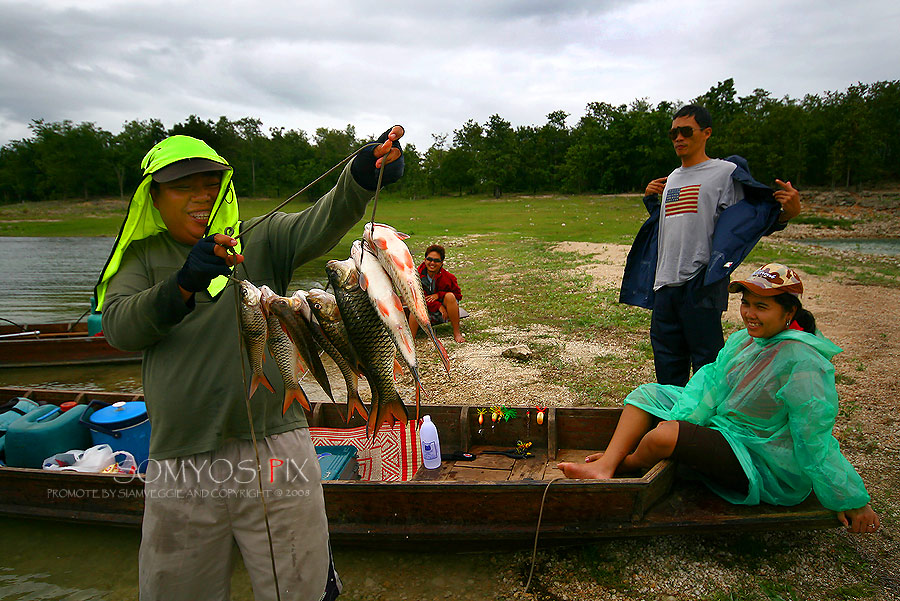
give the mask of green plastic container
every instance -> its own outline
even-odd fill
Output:
[[[102,331],[102,314],[96,311],[96,300],[94,296],[91,296],[90,301],[91,311],[87,318],[88,334],[89,336],[93,336]]]
[[[79,405],[63,413],[56,405],[46,405],[28,413],[11,424],[6,434],[6,462],[9,467],[41,468],[44,460],[53,455],[75,449],[84,450],[93,446],[90,432],[78,422],[85,409],[86,405]]]

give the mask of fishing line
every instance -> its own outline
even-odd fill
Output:
[[[76,325],[93,309],[89,308],[83,312],[74,322],[70,323],[67,329],[67,332],[71,332],[75,326]]]
[[[268,542],[277,601],[281,600],[274,555],[274,549],[266,502],[262,484],[261,466],[253,416],[249,398],[244,361],[245,352],[244,337],[240,329],[241,319],[239,280],[231,276],[226,276],[234,282],[233,287],[235,291],[235,303],[237,319],[241,369],[244,397],[253,447],[255,452],[258,487],[262,504]]]
[[[234,236],[235,239],[239,239],[250,231],[256,226],[269,218],[295,198],[306,191],[329,175],[339,167],[354,157],[359,153],[369,147],[380,145],[374,142],[365,145],[355,150],[307,185],[286,199],[255,222]],[[229,226],[224,233],[232,237],[234,230]],[[383,171],[385,163],[383,161],[381,170]],[[377,199],[378,192],[376,188],[375,198]],[[381,180],[381,175],[379,175],[379,187]],[[389,153],[384,156],[385,160]],[[232,230],[230,234],[228,230]]]
[[[8,323],[19,328],[20,328],[21,331],[25,331],[27,329],[26,326],[20,324],[14,321],[4,318],[0,317],[0,321],[3,321]]]
[[[228,278],[234,281],[236,315],[237,319],[241,369],[244,397],[256,462],[258,487],[263,510],[277,601],[281,600],[274,555],[274,547],[262,483],[260,459],[252,411],[249,398],[244,361],[245,349],[243,335],[240,329],[241,318],[240,313],[239,280],[229,274]],[[235,235],[234,228],[230,226],[223,231],[227,235],[239,239],[250,231],[257,225],[265,221],[290,202],[326,177],[339,167],[368,147],[379,144],[371,143],[362,146],[345,157],[306,186],[286,199],[255,222],[242,230]],[[374,216],[385,165],[389,152],[382,159],[382,164],[380,169],[374,197],[372,216],[372,226],[374,232]],[[234,248],[229,249],[232,253]]]
[[[376,185],[375,194],[373,200],[373,205],[370,223],[370,235],[374,240],[375,215],[379,193],[382,186],[381,185],[384,171],[390,151],[382,158],[382,164],[379,170],[379,173]]]
[[[523,592],[527,593],[529,587],[531,582],[536,561],[536,553],[541,521],[544,508],[545,500],[551,485],[557,481],[567,479],[564,477],[556,477],[548,482],[542,497],[538,519],[537,523],[530,569],[528,579]]]

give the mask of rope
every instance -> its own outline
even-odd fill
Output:
[[[274,555],[274,549],[266,502],[262,484],[261,465],[259,455],[258,445],[248,391],[244,361],[245,351],[244,339],[241,331],[240,298],[239,284],[232,284],[235,291],[235,305],[237,318],[241,371],[245,403],[248,417],[250,433],[255,455],[258,487],[261,499],[267,536],[277,601],[281,600]],[[236,278],[231,278],[237,282]]]
[[[556,477],[548,482],[542,497],[538,519],[537,523],[530,569],[528,579],[523,592],[527,594],[532,578],[536,561],[536,555],[540,526],[546,498],[551,485],[557,481],[567,479],[564,477]]]
[[[363,150],[378,143],[370,143],[360,147],[345,157],[313,181],[300,190],[296,192],[278,205],[257,221],[248,227],[241,229],[243,230],[233,237],[239,239],[250,231],[257,225],[269,218],[295,198],[306,191],[326,177],[339,167],[354,157]],[[380,187],[381,179],[381,174],[379,174],[378,187]],[[382,162],[382,173],[386,162]],[[376,187],[376,193],[375,197],[377,201],[378,190]],[[374,209],[373,211],[373,219],[374,217]]]

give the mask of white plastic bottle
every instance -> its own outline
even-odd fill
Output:
[[[420,441],[424,465],[428,469],[434,469],[440,467],[441,463],[441,457],[440,444],[437,430],[429,415],[423,416],[423,422],[419,430]]]

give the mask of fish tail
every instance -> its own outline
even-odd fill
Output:
[[[368,420],[369,414],[367,411],[357,390],[352,390],[348,388],[347,409],[347,415],[346,419],[347,424],[356,412],[365,420]]]
[[[249,394],[249,398],[251,398],[257,389],[260,384],[261,384],[271,392],[273,393],[275,392],[272,386],[269,382],[264,373],[254,374],[251,379]]]
[[[416,366],[408,366],[409,369],[414,379],[415,383],[416,418],[418,421],[420,412],[420,398],[424,397],[426,400],[430,400],[430,396],[425,388],[423,383],[421,380],[418,370]]]
[[[426,328],[433,342],[448,375],[450,374],[450,362],[448,353],[434,332],[433,328],[429,322]]]
[[[302,388],[299,387],[295,389],[286,389],[283,405],[283,415],[286,413],[295,399],[307,411],[311,411],[308,398]]]
[[[367,422],[367,434],[369,438],[373,438],[382,424],[388,422],[392,427],[396,420],[406,425],[408,418],[408,414],[405,406],[399,396],[395,394],[395,398],[387,402],[379,402],[376,410],[374,406]]]

